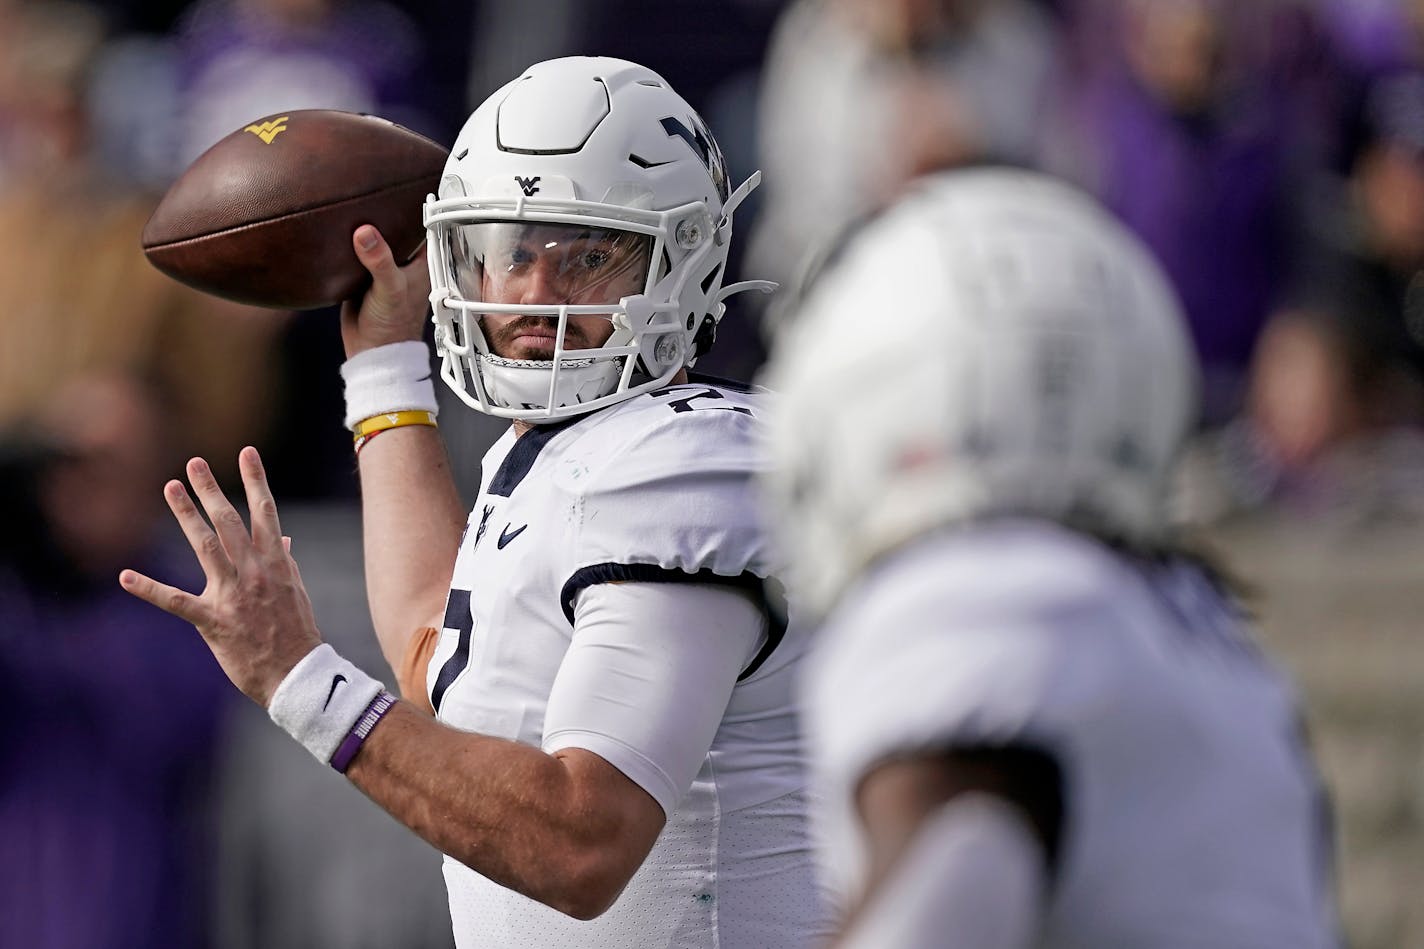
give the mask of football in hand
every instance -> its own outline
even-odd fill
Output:
[[[426,195],[436,191],[448,152],[441,145],[390,121],[370,115],[328,110],[296,110],[264,117],[225,137],[196,159],[169,188],[142,231],[142,246],[149,261],[164,273],[199,290],[242,303],[282,309],[307,309],[333,304],[358,295],[370,279],[351,246],[354,228],[369,223],[379,228],[400,263],[416,255],[425,237],[421,208]]]

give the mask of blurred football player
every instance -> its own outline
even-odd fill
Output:
[[[374,624],[405,701],[321,644],[254,450],[240,456],[252,519],[249,533],[197,458],[187,472],[217,536],[177,480],[166,491],[208,574],[209,587],[197,597],[129,572],[125,587],[195,623],[236,683],[314,753],[443,852],[454,932],[460,947],[806,946],[829,928],[812,867],[803,754],[791,682],[804,642],[767,600],[775,575],[754,497],[763,397],[687,375],[712,340],[726,296],[750,285],[723,285],[734,211],[757,180],[731,191],[720,150],[694,111],[654,72],[620,60],[570,57],[535,65],[480,106],[457,138],[441,185],[426,207],[428,262],[398,263],[373,227],[357,228],[352,244],[374,278],[370,292],[343,310],[347,419],[356,439],[363,496],[367,583]],[[484,459],[482,490],[467,519],[437,433],[429,351],[421,339],[427,301],[432,302],[441,377],[468,406],[513,422]]]
[[[792,562],[789,591],[825,619],[808,660],[804,696],[813,772],[826,796],[825,833],[848,921],[844,945],[860,947],[1321,947],[1335,943],[1328,828],[1311,758],[1300,743],[1293,692],[1251,644],[1234,601],[1214,572],[1181,551],[1166,522],[1168,471],[1194,416],[1195,373],[1178,306],[1145,249],[1084,196],[1031,172],[983,169],[934,176],[843,246],[806,289],[766,376],[782,398],[773,431],[769,506]]]

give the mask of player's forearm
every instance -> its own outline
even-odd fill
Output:
[[[651,849],[661,825],[651,826],[636,813],[627,797],[600,793],[599,778],[586,767],[593,755],[554,756],[527,745],[451,729],[424,716],[404,703],[398,703],[371,735],[346,774],[368,796],[428,842],[488,878],[575,918],[593,918],[611,905]]]
[[[359,463],[362,496],[365,573],[372,620],[385,658],[396,669],[412,635],[423,626],[438,627],[465,520],[465,511],[454,482],[446,452],[437,430],[428,426],[407,426],[383,432],[361,448]]]
[[[1015,805],[987,792],[970,792],[954,797],[921,820],[907,839],[895,829],[890,847],[880,846],[881,856],[891,855],[891,866],[881,869],[864,904],[857,908],[836,949],[878,949],[882,947],[934,945],[948,933],[954,934],[954,945],[967,949],[1025,949],[1035,943],[1046,880],[1043,852],[1030,823]],[[902,814],[870,814],[864,827],[874,847],[885,826],[901,824]]]

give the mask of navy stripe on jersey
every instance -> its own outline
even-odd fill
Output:
[[[721,575],[705,568],[694,573],[650,564],[622,564],[609,562],[581,568],[564,584],[561,594],[561,605],[569,624],[574,624],[574,602],[579,592],[595,584],[613,582],[690,583],[731,586],[749,594],[767,618],[767,639],[762,648],[738,677],[737,681],[745,680],[756,672],[772,654],[784,637],[787,628],[779,612],[772,604],[763,579],[749,572],[734,576]]]
[[[488,491],[492,495],[508,497],[528,474],[542,449],[557,434],[583,418],[582,416],[535,427],[517,438],[492,479]]]

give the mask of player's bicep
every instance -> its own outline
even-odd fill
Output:
[[[574,747],[597,753],[641,787],[668,813],[691,784],[705,760],[741,670],[754,655],[766,632],[766,617],[751,597],[730,587],[685,583],[610,583],[591,586],[578,595],[573,641],[554,683],[546,713],[543,747],[548,752]]]

